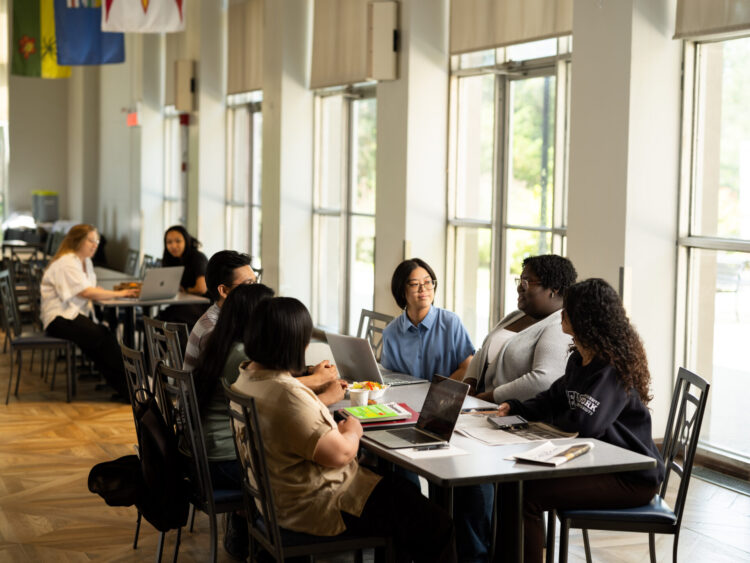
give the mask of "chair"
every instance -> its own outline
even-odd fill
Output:
[[[16,352],[18,365],[14,395],[18,396],[22,364],[22,351],[27,350],[46,350],[61,351],[65,352],[67,381],[67,402],[71,401],[72,396],[75,392],[75,381],[71,363],[74,356],[74,347],[71,341],[49,336],[42,332],[22,332],[21,325],[9,272],[5,270],[0,272],[0,297],[3,313],[2,318],[3,328],[6,334],[10,335],[10,372],[6,403],[8,405],[13,378],[14,351]]]
[[[362,308],[357,334],[361,338],[366,339],[371,345],[377,361],[379,362],[382,354],[382,348],[383,344],[382,339],[383,330],[387,324],[391,322],[394,318],[392,316],[364,309]]]
[[[180,340],[180,333],[187,334],[187,327],[181,323],[167,323],[144,315],[142,319],[144,326],[146,345],[149,361],[149,373],[154,374],[156,365],[160,360],[176,370],[181,368],[184,354]],[[185,342],[187,342],[187,336],[185,336]]]
[[[66,235],[66,233],[61,231],[56,231],[49,234],[47,238],[45,250],[45,254],[49,257],[54,256],[59,248],[59,247]]]
[[[243,506],[241,490],[214,489],[211,480],[205,442],[192,375],[190,372],[166,366],[162,361],[156,365],[155,377],[158,397],[168,424],[175,427],[178,437],[187,454],[191,487],[190,503],[209,516],[211,536],[211,561],[215,562],[217,558],[218,529],[216,515],[241,510]]]
[[[134,423],[137,437],[141,435],[138,429],[139,420],[137,414],[137,399],[138,393],[145,389],[150,389],[148,374],[146,369],[144,356],[142,351],[133,349],[121,344],[121,351],[125,370],[129,396],[134,418]],[[137,549],[140,528],[142,520],[142,513],[138,509],[137,516],[136,526],[133,543],[133,549]],[[161,560],[166,532],[160,532],[160,535],[157,548],[157,561]],[[175,544],[174,559],[176,562],[178,552],[181,529],[178,529],[177,539]],[[141,448],[139,443],[138,448],[139,457]],[[164,408],[160,403],[160,408]]]
[[[181,368],[183,364],[185,351],[189,335],[188,327],[186,323],[174,322],[164,322],[165,337],[167,338],[168,352],[170,358],[170,362],[176,362],[171,367]]]
[[[558,512],[561,524],[559,562],[567,562],[568,534],[570,528],[582,528],[587,562],[592,561],[587,529],[634,532],[647,532],[649,536],[650,561],[656,563],[655,542],[655,533],[673,535],[673,562],[677,562],[678,541],[693,463],[709,391],[709,383],[700,377],[680,367],[672,399],[662,450],[666,471],[664,481],[659,492],[648,505],[628,509],[596,510],[592,509],[562,510]],[[665,501],[669,479],[672,472],[681,477],[673,511]],[[554,552],[554,520],[550,519],[547,539],[548,555]]]
[[[124,268],[124,272],[130,275],[135,276],[138,270],[138,263],[139,251],[133,249],[129,249],[126,259],[126,263]]]
[[[246,512],[248,516],[250,540],[250,561],[257,561],[258,549],[264,549],[279,563],[290,557],[309,556],[357,551],[357,561],[362,562],[362,549],[373,547],[384,552],[384,561],[393,561],[391,538],[350,536],[342,537],[327,537],[310,535],[280,528],[276,518],[275,509],[255,402],[253,398],[233,392],[224,381],[224,389],[228,402],[229,415],[232,419],[232,427],[239,459],[242,463],[243,493]]]
[[[140,269],[139,276],[142,280],[144,278],[146,270],[152,268],[156,267],[156,261],[154,257],[150,255],[144,254]]]

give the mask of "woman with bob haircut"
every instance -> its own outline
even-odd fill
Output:
[[[462,380],[474,353],[474,348],[467,331],[455,313],[433,306],[437,281],[434,271],[426,262],[416,257],[399,263],[392,276],[391,289],[394,299],[403,312],[383,330],[383,348],[381,362],[385,368],[431,381],[435,374]]]
[[[567,432],[577,432],[580,437],[591,437],[654,458],[658,464],[652,469],[611,474],[527,481],[523,489],[524,561],[542,562],[544,534],[542,519],[543,511],[555,509],[614,508],[629,508],[647,504],[657,492],[664,477],[665,470],[661,456],[653,441],[651,418],[647,405],[652,398],[649,394],[650,376],[645,352],[640,338],[630,322],[615,290],[603,279],[589,279],[573,285],[565,292],[562,317],[562,330],[572,337],[574,350],[568,361],[564,376],[554,382],[549,389],[526,401],[510,400],[501,404],[498,410],[500,416],[517,414],[533,421],[546,421]],[[499,528],[502,538],[497,545],[513,545],[517,524],[514,510],[517,487],[502,484]],[[496,561],[516,561],[516,554],[499,548],[496,554]]]
[[[577,273],[572,263],[565,257],[549,254],[529,257],[523,259],[521,276],[516,279],[518,309],[501,320],[488,335],[474,357],[463,379],[479,392],[478,397],[486,401],[498,403],[511,398],[521,400],[528,399],[545,390],[557,379],[563,375],[572,339],[561,329],[561,314],[564,292],[576,281]]]
[[[91,317],[93,310],[91,300],[118,297],[135,297],[137,292],[132,289],[114,291],[105,289],[97,286],[92,258],[96,252],[99,242],[99,235],[94,225],[80,224],[72,227],[63,240],[44,273],[41,284],[41,314],[43,326],[48,335],[72,341],[92,360],[107,382],[116,392],[115,399],[128,400],[125,372],[119,345],[113,333],[105,327],[94,322]]]
[[[202,296],[207,295],[206,272],[208,260],[205,254],[200,251],[201,243],[189,234],[187,230],[181,225],[173,225],[166,230],[164,237],[164,249],[162,259],[162,267],[184,266],[183,272],[180,283],[181,290],[191,294]],[[172,305],[161,311],[157,317],[161,320],[172,322],[183,322],[187,324],[189,331],[209,306],[196,303],[188,305]]]
[[[356,460],[362,429],[358,420],[351,416],[337,425],[322,399],[290,374],[304,371],[304,354],[312,333],[312,321],[305,305],[293,298],[277,297],[260,302],[250,318],[245,337],[245,352],[252,361],[241,366],[239,377],[232,388],[255,399],[278,520],[281,527],[300,532],[322,536],[335,536],[345,534],[388,535],[393,537],[398,560],[412,560],[420,562],[456,562],[453,525],[447,513],[427,499],[414,487],[393,477],[385,478],[359,465]],[[324,393],[339,401],[344,397],[343,385],[334,380]]]

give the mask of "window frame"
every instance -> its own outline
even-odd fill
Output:
[[[187,172],[189,156],[189,136],[188,127],[182,122],[186,119],[185,114],[178,112],[172,104],[164,108],[163,115],[163,129],[164,157],[163,180],[162,212],[165,229],[174,224],[186,225],[188,214],[187,196],[188,188],[188,177]],[[173,181],[172,176],[176,171],[180,179],[180,195],[174,195],[170,187]],[[172,149],[175,142],[179,143],[179,164],[176,168],[172,158],[173,153]],[[177,221],[173,222],[171,210],[176,205],[180,210]],[[179,133],[174,139],[170,129],[176,124]]]

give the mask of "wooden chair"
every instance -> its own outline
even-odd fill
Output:
[[[382,339],[383,329],[395,318],[392,316],[364,309],[362,308],[357,334],[361,338],[366,339],[371,345],[377,361],[379,362],[382,354],[382,348],[383,344]]]
[[[210,560],[216,563],[218,538],[217,514],[239,511],[243,508],[242,494],[240,490],[214,489],[211,479],[203,432],[193,380],[192,373],[168,367],[162,361],[156,365],[155,377],[157,390],[156,394],[169,425],[174,427],[182,445],[186,449],[191,487],[190,502],[194,507],[207,514],[209,518],[211,539],[210,550]]]
[[[18,312],[9,271],[0,271],[0,298],[3,313],[2,318],[3,328],[6,334],[10,336],[10,374],[6,400],[8,405],[13,380],[14,352],[18,364],[14,394],[18,396],[22,365],[22,352],[26,350],[44,350],[56,352],[64,351],[66,362],[67,388],[67,402],[70,402],[75,390],[75,383],[72,362],[74,355],[74,345],[71,341],[46,335],[44,332],[23,332]]]
[[[563,563],[567,561],[569,528],[582,528],[587,562],[592,562],[587,529],[633,532],[644,532],[649,534],[650,563],[656,563],[655,540],[656,533],[673,535],[673,563],[677,562],[678,541],[692,469],[703,417],[708,397],[709,383],[697,375],[680,367],[672,399],[662,450],[666,473],[660,491],[648,505],[636,508],[599,510],[593,509],[565,510],[557,511],[561,524],[559,561]],[[665,501],[669,479],[673,472],[681,478],[673,510]],[[547,537],[548,556],[554,553],[554,519],[550,518]]]
[[[280,527],[277,520],[256,406],[253,398],[233,392],[224,381],[224,390],[227,397],[238,459],[242,462],[243,493],[246,512],[248,516],[250,539],[250,561],[256,561],[260,549],[265,549],[277,563],[282,563],[287,557],[310,556],[356,551],[357,561],[362,562],[362,550],[369,547],[380,551],[376,560],[393,561],[394,555],[390,538],[375,536],[358,536],[334,537],[316,536],[287,530]]]

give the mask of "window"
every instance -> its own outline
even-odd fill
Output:
[[[570,51],[569,37],[456,56],[452,60],[449,164],[447,303],[463,320],[474,342],[481,342],[492,324],[516,308],[516,292],[513,278],[520,274],[522,261],[526,256],[548,253],[565,254],[565,240]]]
[[[352,334],[357,330],[361,309],[372,309],[374,289],[375,189],[376,127],[376,102],[373,88],[360,88],[317,95],[315,101],[315,138],[314,257],[313,309],[315,324],[328,330]]]
[[[165,110],[164,129],[165,154],[164,179],[164,203],[163,208],[165,228],[177,224],[185,225],[187,220],[187,172],[188,150],[188,115],[178,113],[173,106],[168,106]]]
[[[250,254],[253,259],[253,266],[257,268],[261,267],[261,247],[262,221],[261,198],[262,158],[262,130],[261,91],[231,96],[228,101],[227,124],[227,155],[226,234],[227,248]]]
[[[702,426],[701,444],[709,451],[750,463],[750,436],[745,428],[746,398],[750,392],[750,372],[744,347],[750,339],[750,116],[746,110],[750,101],[750,38],[709,43],[686,43],[686,79],[683,130],[691,133],[684,137],[679,249],[680,263],[678,289],[681,293],[676,361],[711,381],[711,396]]]

